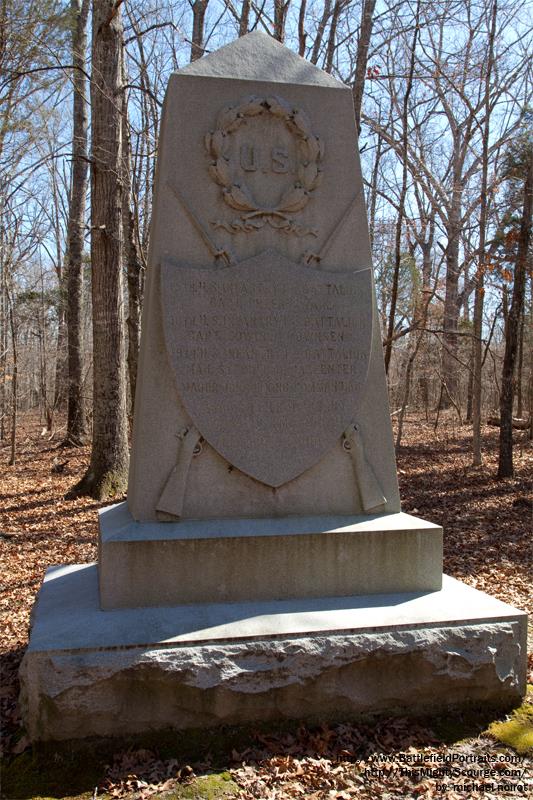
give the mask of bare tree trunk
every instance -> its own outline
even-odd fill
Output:
[[[518,418],[522,418],[523,414],[523,397],[522,384],[523,360],[524,338],[525,311],[523,308],[520,321],[520,330],[518,346],[518,358],[516,378],[516,383],[517,389],[516,393],[517,397],[517,412],[516,414]]]
[[[533,440],[533,348],[530,343],[529,352],[529,385],[528,389],[529,397],[529,437],[530,441]],[[531,337],[533,333],[533,296],[531,302],[531,306],[529,316],[529,341],[531,344]]]
[[[60,293],[57,340],[56,347],[56,362],[54,388],[54,397],[50,409],[50,424],[53,425],[53,414],[55,410],[63,407],[65,403],[66,390],[68,386],[68,358],[67,343],[68,339],[67,324],[67,310],[65,306],[64,288],[64,276],[60,283]]]
[[[51,185],[51,207],[52,227],[56,250],[55,269],[57,277],[59,291],[55,370],[55,375],[52,404],[47,402],[46,417],[47,431],[52,433],[53,425],[53,418],[55,410],[63,407],[67,397],[68,387],[67,317],[67,310],[66,306],[67,294],[65,282],[66,278],[66,255],[62,251],[62,237],[60,216],[61,194],[58,184],[57,170],[55,165],[50,169]],[[41,291],[43,291],[41,271]]]
[[[285,31],[286,19],[291,0],[286,0],[286,3],[281,0],[274,0],[274,37],[283,44],[285,37]]]
[[[326,72],[331,73],[333,66],[333,62],[336,46],[336,34],[340,13],[344,6],[346,0],[336,0],[334,7],[328,40],[326,55],[326,59],[324,68]]]
[[[129,127],[127,95],[124,91],[122,101],[122,168],[124,193],[123,204],[123,232],[125,251],[128,297],[128,312],[127,325],[128,335],[127,358],[131,402],[130,411],[133,416],[137,375],[138,355],[140,343],[142,296],[142,265],[138,242],[138,233],[132,207],[131,150]],[[127,84],[123,52],[123,84]]]
[[[474,330],[476,311],[474,307],[472,324],[473,324],[471,344],[471,350],[469,356],[469,366],[467,380],[466,412],[465,423],[472,423],[473,419],[474,372],[476,344]],[[466,290],[463,293],[463,320],[466,326],[470,323],[469,310],[469,296]],[[464,276],[463,282],[466,288],[470,279],[469,276],[468,266],[465,265]],[[474,284],[474,300],[476,297],[475,291],[479,277],[476,269],[476,274],[473,280]],[[478,267],[481,265],[478,252]]]
[[[376,0],[364,0],[362,10],[361,23],[357,50],[355,76],[352,90],[353,94],[356,128],[359,134],[361,127],[360,122],[362,102],[367,64],[369,47],[373,24],[373,17]]]
[[[17,423],[18,399],[18,354],[17,335],[13,304],[13,297],[8,289],[7,294],[7,301],[11,339],[13,364],[12,369],[12,399],[11,422],[11,430],[10,453],[9,465],[12,466],[16,464],[16,445]]]
[[[1,372],[0,395],[0,441],[3,441],[6,436],[6,426],[5,422],[7,413],[7,393],[6,389],[7,385],[7,363],[8,341],[8,311],[7,288],[5,285],[5,274],[3,268],[0,273],[2,279],[0,287],[0,360]],[[0,232],[0,247],[2,245]]]
[[[378,134],[377,139],[376,153],[372,172],[369,201],[367,205],[369,209],[369,231],[371,251],[373,254],[375,233],[376,211],[379,169],[382,153],[382,149],[383,141],[382,137]]]
[[[209,0],[196,0],[192,3],[193,21],[191,44],[190,61],[192,62],[200,58],[204,53],[203,41],[204,31],[204,22]]]
[[[85,72],[87,45],[87,25],[90,0],[71,0],[71,6],[75,21],[72,46],[74,71],[73,76],[73,155],[67,250],[67,320],[68,342],[68,402],[67,441],[75,445],[83,444],[87,436],[87,423],[83,384],[83,259],[85,208],[87,189],[87,141],[88,115]]]
[[[399,448],[401,444],[405,414],[409,401],[411,386],[412,372],[414,364],[420,345],[423,334],[423,332],[418,332],[412,335],[416,337],[414,347],[412,347],[408,358],[404,379],[404,394],[398,420],[398,426],[395,447]]]
[[[527,263],[531,234],[531,223],[533,207],[533,153],[529,151],[526,176],[524,183],[524,196],[523,209],[515,267],[514,281],[512,298],[507,320],[505,348],[502,376],[500,407],[501,426],[500,430],[498,478],[512,477],[514,473],[513,464],[513,449],[512,418],[514,387],[513,381],[518,337],[518,330],[524,302]]]
[[[491,24],[488,47],[488,57],[486,66],[484,108],[485,112],[485,123],[483,133],[483,143],[480,218],[479,259],[475,292],[473,331],[472,419],[473,425],[473,466],[480,466],[482,462],[481,443],[482,358],[482,326],[484,298],[485,249],[488,202],[487,192],[488,180],[488,174],[490,119],[490,86],[492,71],[494,43],[496,30],[497,10],[497,0],[493,2]]]
[[[395,239],[395,260],[391,293],[391,300],[387,333],[387,340],[384,357],[385,369],[388,374],[391,359],[399,280],[401,261],[401,240],[405,209],[405,202],[407,191],[408,168],[407,159],[409,99],[412,90],[415,61],[416,47],[419,29],[420,7],[420,0],[418,0],[415,15],[415,24],[412,43],[409,70],[403,101],[402,118],[402,145],[403,149],[402,168],[402,185],[400,194]]]
[[[427,240],[420,242],[423,255],[422,280],[422,290],[420,299],[416,302],[413,317],[415,331],[410,335],[414,337],[414,344],[410,344],[409,353],[404,380],[404,395],[398,419],[398,425],[396,441],[396,448],[400,448],[403,431],[403,425],[406,411],[409,401],[414,363],[418,354],[426,329],[428,310],[432,295],[429,285],[431,273],[431,253],[433,245],[435,221],[433,217],[429,225],[429,232]]]
[[[430,231],[428,239],[420,244],[423,252],[422,271],[422,307],[424,314],[422,323],[425,330],[427,323],[427,317],[433,293],[431,288],[432,254],[434,235],[435,218],[433,215],[430,221]],[[429,410],[430,392],[429,381],[427,373],[427,367],[419,378],[418,383],[425,411],[426,420],[429,420]]]
[[[502,285],[502,314],[504,322],[504,332],[506,332],[508,322],[509,304],[509,294],[507,284]]]
[[[474,353],[475,345],[474,334],[472,340],[472,349],[470,359],[470,368],[468,376],[467,394],[466,415],[466,422],[471,423],[473,419],[473,404],[474,382]]]
[[[249,16],[250,12],[251,0],[243,0],[240,19],[239,24],[239,37],[245,36],[248,32],[249,24]]]
[[[48,390],[48,371],[46,323],[44,277],[43,272],[41,267],[40,284],[41,282],[40,302],[40,306],[38,318],[38,331],[40,374],[40,393],[41,399],[40,403],[46,424],[46,429],[48,433],[53,433],[54,421],[54,411],[57,406],[58,399],[57,368],[57,358],[56,361],[56,381],[54,389],[54,394],[52,402],[50,402],[50,394]]]
[[[451,209],[446,230],[448,241],[446,251],[446,271],[443,328],[442,379],[446,389],[441,395],[441,402],[443,409],[457,402],[458,387],[457,354],[457,333],[459,309],[458,303],[459,267],[459,245],[461,225],[462,186],[458,180],[454,185]]]
[[[301,0],[298,19],[298,32],[299,50],[299,54],[301,57],[305,57],[306,43],[307,35],[305,29],[305,16],[306,12],[307,0]]]
[[[317,64],[321,46],[328,20],[331,13],[331,0],[325,0],[324,7],[321,19],[318,25],[314,43],[310,58],[311,62],[316,65]]]
[[[120,8],[114,0],[93,0],[93,32],[91,97],[92,143],[91,166],[91,246],[93,325],[93,437],[91,461],[87,472],[74,491],[88,493],[98,499],[120,493],[127,487],[128,453],[126,395],[124,310],[122,271],[122,214],[123,192],[121,177],[122,167],[121,124],[121,75],[122,25]]]

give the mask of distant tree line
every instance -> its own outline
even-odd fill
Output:
[[[0,437],[9,442],[10,462],[15,463],[20,412],[38,409],[49,432],[66,419],[63,438],[73,447],[92,440],[92,457],[88,471],[74,490],[102,498],[124,490],[128,465],[128,429],[133,411],[155,161],[163,98],[170,73],[254,29],[263,30],[351,87],[366,191],[383,345],[393,415],[398,417],[397,446],[401,445],[406,411],[416,408],[437,426],[445,413],[473,426],[473,465],[482,464],[482,422],[488,417],[500,426],[499,477],[512,476],[513,426],[533,429],[533,330],[531,225],[533,180],[532,36],[527,7],[519,0],[416,0],[377,5],[376,0],[273,0],[259,5],[249,0],[190,0],[186,3],[167,0],[3,0],[0,15]]]

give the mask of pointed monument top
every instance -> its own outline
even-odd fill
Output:
[[[209,77],[231,78],[235,79],[283,83],[292,83],[333,88],[346,88],[342,83],[293,52],[266,33],[254,31],[238,39],[216,51],[199,59],[180,70],[179,74]]]

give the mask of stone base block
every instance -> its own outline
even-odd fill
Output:
[[[177,523],[134,522],[125,502],[100,511],[100,541],[99,568],[101,605],[104,609],[175,605],[179,604],[276,600],[300,597],[321,597],[439,590],[442,584],[442,527],[404,513],[381,514],[372,516],[327,516],[256,519],[188,520]]]
[[[475,702],[506,704],[518,702],[525,689],[526,643],[526,614],[446,576],[442,590],[436,592],[207,605],[104,611],[99,609],[96,565],[49,568],[35,608],[29,647],[21,665],[21,701],[27,729],[33,740],[64,739],[94,735],[120,735],[170,727],[181,729],[287,718],[331,719],[372,712],[435,710]]]

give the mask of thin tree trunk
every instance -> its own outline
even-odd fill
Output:
[[[93,0],[93,32],[91,98],[92,141],[91,164],[91,247],[93,326],[93,438],[91,460],[87,473],[74,491],[88,493],[98,499],[121,493],[127,485],[128,461],[125,356],[125,336],[122,268],[123,261],[122,232],[122,214],[123,192],[121,177],[122,158],[121,135],[121,76],[122,26],[120,7],[112,0]]]
[[[404,394],[398,420],[398,425],[396,441],[396,448],[400,448],[403,432],[403,426],[406,410],[408,406],[410,393],[412,372],[414,363],[419,347],[421,340],[421,333],[416,334],[416,343],[409,355],[405,372],[404,381]]]
[[[65,298],[61,297],[59,303],[58,329],[57,333],[56,354],[56,362],[54,388],[54,399],[50,409],[52,416],[54,411],[63,407],[65,403],[65,397],[68,384],[68,357],[67,344],[68,340],[67,325],[67,311],[65,307]],[[64,294],[64,275],[60,282],[60,293]]]
[[[473,419],[473,403],[474,381],[474,353],[475,345],[474,334],[472,340],[472,347],[470,359],[470,367],[468,377],[467,394],[466,417],[466,422],[471,423]]]
[[[528,391],[529,395],[529,439],[533,440],[533,347],[531,347],[531,337],[533,334],[533,298],[532,296],[529,317],[529,332],[528,341],[530,342],[529,351],[529,387]],[[532,285],[533,290],[533,281],[531,281]]]
[[[432,215],[430,223],[430,233],[428,239],[420,244],[423,252],[422,273],[422,309],[424,310],[423,327],[425,330],[427,323],[427,317],[433,293],[431,287],[432,255],[434,236],[435,217]],[[429,420],[430,390],[426,364],[423,368],[423,371],[419,378],[419,387],[424,405],[426,420]]]
[[[0,184],[0,244],[0,362],[2,374],[1,397],[1,405],[0,412],[1,416],[0,431],[2,440],[8,436],[8,422],[10,415],[9,401],[8,382],[9,378],[8,359],[9,338],[11,325],[10,311],[11,307],[11,300],[9,288],[12,256],[12,247],[8,238],[8,226],[2,221],[9,218],[5,215],[6,207],[6,196]],[[0,11],[0,24],[4,19],[5,15]],[[0,129],[0,154],[1,152],[1,144],[2,132]]]
[[[286,0],[286,3],[281,0],[274,0],[274,38],[283,43],[285,39],[285,31],[286,19],[291,0]]]
[[[240,19],[239,24],[239,37],[245,36],[248,32],[249,24],[249,16],[250,12],[251,0],[243,0]]]
[[[473,364],[472,387],[473,458],[473,466],[480,466],[482,462],[481,443],[482,360],[482,326],[484,299],[485,248],[488,202],[487,196],[490,122],[490,86],[492,71],[494,43],[496,31],[497,9],[497,0],[494,0],[492,11],[491,26],[488,47],[488,58],[486,67],[484,107],[485,111],[485,124],[483,134],[480,218],[479,259],[475,292],[473,331]]]
[[[193,21],[191,42],[190,61],[192,62],[200,58],[204,53],[203,41],[204,33],[204,22],[209,0],[196,0],[192,5]]]
[[[388,374],[392,351],[393,337],[398,293],[399,277],[401,262],[401,241],[407,190],[408,169],[407,160],[408,126],[409,99],[412,90],[415,61],[416,47],[419,29],[420,7],[420,0],[418,0],[415,15],[415,25],[412,42],[408,77],[403,101],[402,118],[402,147],[404,155],[402,159],[402,184],[399,202],[395,239],[395,260],[391,293],[391,299],[387,333],[387,342],[384,357],[386,374]]]
[[[360,124],[362,101],[364,89],[369,47],[373,24],[374,9],[376,4],[376,0],[364,0],[362,10],[361,23],[357,49],[355,75],[352,91],[353,95],[356,125],[357,132],[360,133],[361,128]]]
[[[521,315],[519,340],[518,345],[518,358],[516,378],[516,383],[517,389],[516,393],[517,397],[517,417],[522,419],[523,413],[523,397],[522,384],[523,360],[524,338],[524,333],[525,311],[523,310]]]
[[[425,333],[429,306],[432,295],[429,287],[431,271],[431,254],[433,245],[435,221],[434,217],[430,223],[428,238],[420,243],[423,255],[422,276],[422,290],[420,298],[416,303],[413,316],[415,331],[411,334],[414,338],[414,344],[410,349],[404,380],[404,395],[399,415],[396,443],[396,448],[400,448],[403,431],[403,426],[405,414],[409,401],[413,368]]]
[[[48,433],[53,433],[54,410],[56,407],[58,389],[57,380],[57,359],[56,362],[56,381],[54,389],[54,397],[53,402],[50,402],[48,387],[48,373],[46,331],[46,318],[44,288],[43,272],[41,267],[41,290],[40,299],[38,339],[39,343],[40,377],[41,408],[44,413],[44,417],[46,424],[46,429]]]
[[[53,416],[55,409],[62,408],[67,398],[68,386],[67,318],[67,311],[66,307],[67,293],[65,284],[66,276],[65,268],[66,264],[66,255],[62,251],[62,237],[60,215],[60,208],[61,202],[57,171],[55,165],[50,169],[51,185],[52,221],[56,251],[55,268],[59,290],[57,335],[56,346],[55,377],[53,392],[53,403],[47,403],[46,418],[48,432],[52,432],[53,422]]]
[[[301,0],[298,19],[298,31],[299,53],[301,57],[305,57],[306,43],[307,35],[305,29],[305,16],[306,12],[307,0]]]
[[[312,50],[310,60],[313,64],[317,64],[320,51],[328,19],[331,13],[331,0],[325,0],[324,7],[321,19],[318,25]]]
[[[87,134],[88,126],[87,89],[85,73],[87,46],[87,25],[90,0],[71,0],[71,6],[75,19],[73,38],[73,146],[72,176],[68,228],[67,297],[68,365],[68,415],[66,441],[75,445],[81,445],[87,438],[87,420],[83,384],[83,258],[85,209],[87,189]]]
[[[472,423],[473,419],[474,372],[476,343],[475,340],[474,328],[472,334],[469,366],[467,380],[466,415],[465,422]],[[470,321],[469,316],[469,297],[466,291],[463,294],[463,317],[464,323],[468,326]],[[469,280],[468,269],[465,265],[464,278],[465,287]],[[474,298],[476,298],[475,291],[479,277],[477,274],[474,280]],[[474,311],[472,323],[475,324],[476,312],[474,308]],[[478,267],[481,265],[478,260]]]
[[[9,291],[7,293],[7,301],[13,360],[11,389],[12,389],[11,429],[10,452],[9,466],[13,466],[16,462],[16,446],[17,424],[18,398],[18,354],[17,335],[13,304],[13,298]]]
[[[336,34],[340,13],[344,5],[344,0],[336,0],[334,7],[328,40],[326,55],[326,59],[324,68],[326,72],[331,73],[333,66],[333,62],[336,46]]]
[[[373,253],[374,246],[376,213],[377,195],[379,168],[382,152],[382,147],[383,139],[379,134],[377,137],[377,143],[376,154],[372,172],[370,191],[369,214],[369,231],[371,252]]]
[[[514,282],[512,298],[507,320],[505,348],[502,376],[500,407],[500,417],[501,421],[499,447],[498,478],[512,477],[514,473],[513,462],[513,447],[512,418],[514,387],[513,382],[518,336],[518,331],[524,300],[528,251],[531,235],[531,222],[533,207],[533,153],[529,153],[526,176],[524,184],[524,199],[522,216],[515,267]]]
[[[1,369],[0,400],[0,442],[6,438],[7,396],[7,364],[8,342],[8,303],[5,271],[2,264],[2,268],[0,272],[1,279],[0,290],[0,365]],[[3,232],[0,230],[0,249],[2,246]]]
[[[453,188],[452,206],[446,229],[448,241],[446,252],[446,271],[443,328],[442,379],[446,389],[441,395],[442,408],[446,408],[456,403],[458,392],[457,332],[459,308],[458,304],[459,266],[459,246],[461,226],[462,185],[458,178]]]
[[[128,336],[127,359],[131,401],[130,412],[133,416],[137,376],[138,356],[140,341],[142,297],[142,264],[138,244],[138,232],[136,228],[136,220],[132,208],[131,149],[128,118],[128,105],[126,92],[124,92],[122,110],[122,168],[124,193],[123,208],[123,232],[125,251],[128,297],[128,313],[127,324]],[[125,72],[123,78],[123,84],[127,83]],[[125,69],[123,52],[123,72]]]

